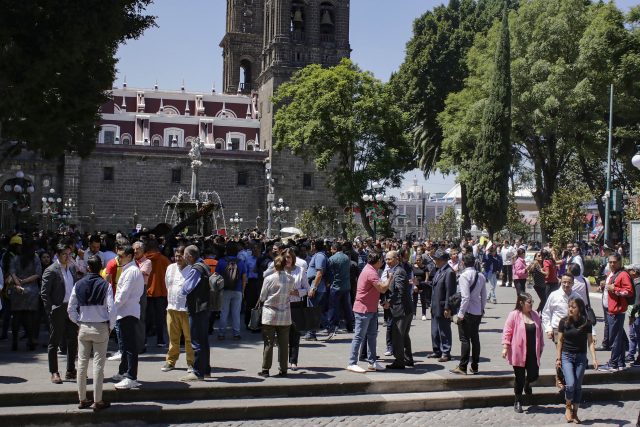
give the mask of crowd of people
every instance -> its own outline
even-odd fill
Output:
[[[116,389],[138,388],[138,358],[154,336],[156,346],[168,349],[162,371],[172,371],[176,366],[183,342],[188,370],[182,381],[201,381],[211,375],[209,336],[240,341],[254,311],[261,310],[261,325],[250,332],[261,332],[264,341],[263,360],[258,376],[270,376],[274,345],[278,347],[278,374],[281,378],[298,368],[300,340],[315,341],[322,329],[330,341],[341,327],[354,334],[345,369],[357,373],[404,369],[415,365],[411,343],[411,325],[414,318],[426,321],[430,312],[432,353],[427,357],[443,362],[452,361],[452,327],[457,327],[460,344],[460,360],[450,374],[463,375],[480,373],[480,326],[487,304],[497,303],[496,286],[514,287],[515,309],[507,316],[502,336],[503,356],[514,369],[515,412],[522,412],[523,395],[530,395],[538,374],[545,340],[555,345],[558,387],[565,391],[567,421],[578,423],[581,388],[589,351],[594,368],[617,373],[629,364],[640,368],[640,265],[623,266],[621,254],[604,246],[602,255],[606,262],[600,270],[604,321],[601,349],[612,351],[608,362],[600,365],[596,359],[596,328],[589,293],[592,284],[585,276],[584,248],[571,244],[561,254],[550,246],[536,251],[533,259],[527,262],[527,247],[521,241],[496,243],[471,239],[448,242],[381,240],[267,239],[255,234],[242,237],[217,236],[167,239],[145,232],[130,235],[101,233],[83,236],[76,233],[7,236],[1,243],[2,329],[0,338],[6,339],[11,326],[11,350],[18,351],[20,330],[24,330],[28,350],[35,350],[42,323],[48,324],[48,361],[52,383],[63,383],[58,366],[58,353],[66,353],[65,379],[78,381],[79,408],[105,409],[111,404],[101,398],[104,369],[110,337],[116,340],[118,350],[108,358],[121,361],[114,377]],[[385,354],[394,361],[384,366],[376,353],[380,311],[385,331]],[[90,357],[93,357],[94,400],[87,400],[86,380]],[[526,290],[531,277],[538,304]]]

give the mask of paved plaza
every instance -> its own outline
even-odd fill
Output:
[[[277,388],[308,387],[308,395],[324,396],[323,387],[330,386],[334,390],[366,381],[381,389],[376,393],[385,393],[383,386],[388,383],[407,384],[407,392],[426,391],[411,388],[410,384],[430,380],[449,381],[460,378],[447,372],[456,366],[460,347],[454,327],[454,361],[439,363],[425,357],[431,352],[430,321],[421,321],[419,315],[413,322],[411,333],[416,366],[403,371],[357,374],[346,370],[352,334],[345,333],[339,334],[329,341],[324,341],[321,333],[317,342],[301,342],[299,371],[290,373],[289,378],[262,378],[257,375],[261,365],[262,335],[244,332],[242,341],[217,341],[215,335],[210,336],[213,377],[202,382],[186,384],[178,380],[187,371],[183,353],[175,371],[161,372],[166,350],[154,346],[155,338],[149,338],[147,353],[140,356],[138,380],[143,384],[139,390],[114,391],[111,379],[105,384],[106,398],[113,402],[112,412],[125,407],[135,400],[180,400],[181,390],[202,389],[202,399],[219,399],[232,390],[271,389],[271,395],[278,395]],[[0,382],[1,416],[10,412],[10,406],[25,405],[15,399],[24,399],[37,406],[39,397],[44,395],[70,412],[74,411],[76,383],[68,380],[61,385],[52,384],[49,379],[46,351],[41,345],[36,352],[10,352],[5,340],[0,345]],[[504,425],[545,425],[561,421],[560,406],[541,404],[530,407],[531,417],[515,418],[511,406],[497,406],[481,409],[448,410],[435,412],[305,419],[301,425],[372,424],[384,419],[386,423],[414,424],[426,420],[438,420],[454,426],[464,415],[465,425],[485,424]],[[501,345],[500,340],[505,316],[514,307],[515,289],[498,287],[498,304],[488,304],[481,330],[482,349],[479,376],[466,378],[477,380],[503,378],[502,388],[510,389],[507,380],[513,376],[511,367],[500,357]],[[583,418],[621,425],[637,417],[638,404],[624,400],[585,409]],[[554,349],[551,342],[547,340],[542,359],[542,374],[551,374],[555,359]],[[168,408],[172,404],[179,408],[203,406],[204,402],[191,401],[161,403],[160,408]],[[392,358],[382,356],[385,350],[384,329],[381,324],[378,343],[378,353],[384,362],[390,363]],[[117,361],[108,361],[105,370],[106,379],[117,372]],[[598,294],[591,294],[592,304],[598,316],[603,316]],[[598,352],[599,363],[607,362],[608,352]],[[613,383],[617,374],[611,374],[603,383]],[[277,420],[283,425],[294,424],[293,420]],[[259,420],[241,425],[264,425]],[[624,378],[635,377],[632,371],[627,371]],[[601,375],[589,368],[587,375]],[[33,411],[47,411],[46,404]],[[392,400],[399,395],[384,395],[386,399]],[[155,391],[163,393],[153,397],[148,394]],[[64,356],[60,356],[60,364],[64,367]],[[240,422],[232,422],[224,425],[240,425]],[[482,383],[476,382],[474,388],[481,387]],[[635,382],[626,386],[636,388]],[[272,375],[278,371],[274,365]],[[425,398],[429,399],[429,392],[425,392]],[[43,332],[41,342],[47,336]],[[598,333],[603,332],[599,324]],[[343,399],[358,397],[351,395]],[[284,412],[281,417],[289,418]]]

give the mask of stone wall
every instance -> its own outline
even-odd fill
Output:
[[[70,195],[77,188],[76,196],[78,201],[75,216],[83,229],[96,228],[102,230],[128,230],[134,228],[136,222],[150,229],[167,219],[163,203],[181,190],[189,192],[191,183],[191,169],[186,150],[151,150],[146,147],[126,149],[117,146],[117,149],[98,149],[88,158],[82,160],[68,156],[65,167],[65,181],[69,186]],[[223,210],[220,214],[220,229],[223,214],[227,221],[236,212],[244,219],[243,228],[255,227],[257,215],[266,219],[266,184],[264,174],[264,160],[266,153],[238,153],[224,155],[204,151],[202,158],[203,164],[199,173],[199,191],[218,191],[223,204]],[[172,183],[172,169],[179,169],[181,173],[181,183]],[[238,185],[238,172],[246,173],[247,180],[246,185]],[[113,168],[113,181],[105,180],[105,168]],[[73,188],[72,183],[77,181],[77,186]]]

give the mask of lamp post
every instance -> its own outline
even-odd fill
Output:
[[[42,212],[46,219],[47,229],[48,229],[49,224],[53,222],[54,217],[58,215],[61,207],[62,199],[58,194],[57,196],[55,189],[51,188],[46,196],[42,196]]]
[[[231,217],[229,221],[232,225],[232,228],[236,234],[239,234],[241,225],[243,222],[243,218],[239,217],[239,214],[236,212],[233,217]]]
[[[271,207],[271,211],[278,215],[274,218],[278,222],[279,228],[279,234],[282,228],[282,223],[284,220],[283,214],[290,211],[290,207],[286,204],[282,198],[279,198],[277,203],[273,204]]]
[[[6,196],[15,215],[16,227],[17,229],[19,225],[20,214],[27,212],[31,209],[31,195],[35,190],[33,183],[27,178],[25,176],[23,170],[18,170],[15,175],[15,178],[8,179],[4,184],[2,189]]]
[[[376,206],[374,202],[389,202],[391,198],[383,193],[383,184],[376,181],[371,184],[371,189],[366,192],[362,195],[362,200],[366,203],[372,203],[372,210],[371,210],[373,221],[373,239],[376,240],[377,229],[377,225],[378,217],[375,208]]]
[[[275,199],[273,185],[272,173],[270,160],[265,163],[265,172],[267,183],[267,230],[266,232],[267,238],[271,238],[272,218],[272,211],[273,203]]]
[[[631,161],[632,165],[638,169],[640,169],[640,145],[636,147],[637,153],[632,157]]]

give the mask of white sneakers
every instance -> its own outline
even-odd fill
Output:
[[[422,321],[426,321],[427,319],[426,315],[422,315],[421,319]]]
[[[361,367],[357,365],[349,365],[346,369],[352,372],[359,373],[363,373],[367,372],[366,370]]]
[[[125,390],[140,387],[141,385],[140,383],[135,380],[129,379],[131,378],[124,378],[124,379],[116,384],[115,383],[115,388],[121,390]]]
[[[352,372],[359,373],[372,372],[385,370],[385,367],[381,364],[378,362],[372,363],[374,364],[369,363],[366,370],[358,365],[350,365],[346,368],[347,370]]]
[[[119,351],[118,351],[111,356],[107,358],[107,360],[112,361],[120,361],[122,356],[121,352]]]
[[[381,371],[386,369],[383,365],[376,361],[373,364],[369,363],[367,369],[367,371],[371,371],[369,372],[376,371]]]

